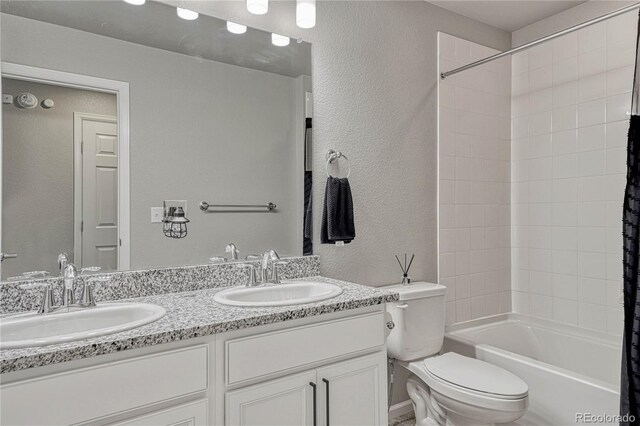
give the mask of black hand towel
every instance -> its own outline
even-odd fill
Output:
[[[321,244],[334,244],[340,241],[346,243],[350,243],[355,237],[355,230],[353,210],[353,204],[350,186],[347,178],[342,178],[328,177],[326,185],[322,220],[321,231]]]

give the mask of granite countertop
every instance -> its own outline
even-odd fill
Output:
[[[213,295],[229,287],[223,287],[119,300],[113,302],[142,302],[160,305],[166,309],[166,315],[157,321],[125,332],[60,344],[20,349],[0,350],[0,373],[6,373],[101,355],[235,330],[370,306],[398,300],[398,294],[390,291],[317,276],[304,278],[298,280],[317,281],[335,284],[343,288],[343,293],[337,297],[314,303],[276,307],[247,308],[222,305],[213,300]]]

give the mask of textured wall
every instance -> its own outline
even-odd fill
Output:
[[[48,98],[55,102],[53,109],[44,109],[40,104],[34,109],[21,109],[11,104],[2,104],[4,121],[3,132],[3,151],[5,162],[3,166],[3,248],[9,252],[18,252],[18,258],[5,261],[2,266],[3,278],[19,275],[27,271],[42,270],[57,271],[57,255],[63,250],[73,257],[74,246],[73,211],[73,142],[73,112],[80,112],[116,116],[116,99],[114,95],[3,78],[3,93],[15,96],[23,92],[31,92],[41,101]]]
[[[510,34],[460,16],[421,1],[318,1],[317,27],[311,30],[301,30],[295,26],[295,7],[292,1],[271,1],[269,13],[264,16],[249,15],[243,1],[185,2],[179,4],[225,19],[235,20],[258,28],[303,38],[313,43],[314,131],[314,194],[316,243],[313,251],[321,256],[321,268],[324,275],[371,285],[389,284],[402,279],[393,254],[408,252],[416,254],[412,273],[413,279],[437,280],[437,225],[436,221],[437,153],[437,31],[443,31],[499,49],[507,49],[510,44]],[[343,248],[317,244],[320,227],[320,208],[324,190],[324,154],[330,147],[348,154],[352,164],[351,182],[354,196],[357,239]]]

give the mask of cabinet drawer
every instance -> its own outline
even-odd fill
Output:
[[[159,411],[146,415],[112,425],[113,426],[208,426],[208,421],[207,417],[208,409],[208,400],[202,399],[191,403],[180,405],[164,410]]]
[[[225,346],[226,382],[230,385],[322,361],[381,346],[385,341],[382,312],[375,313],[300,327],[226,341]]]
[[[1,423],[7,425],[56,425],[71,424],[87,421],[206,390],[208,385],[207,365],[208,361],[208,346],[202,345],[183,349],[168,351],[121,361],[113,362],[1,386]]]

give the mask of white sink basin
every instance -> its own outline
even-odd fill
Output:
[[[16,315],[0,319],[0,349],[14,349],[62,343],[116,333],[142,326],[157,320],[164,316],[166,312],[163,307],[151,304],[139,303],[115,303],[100,305],[96,307],[66,312],[62,310],[51,314],[41,314],[32,313]]]
[[[320,282],[294,281],[288,281],[281,284],[269,286],[243,287],[236,287],[224,290],[214,295],[214,301],[225,305],[251,307],[282,306],[309,303],[325,300],[338,296],[342,293],[342,288],[332,284]]]

